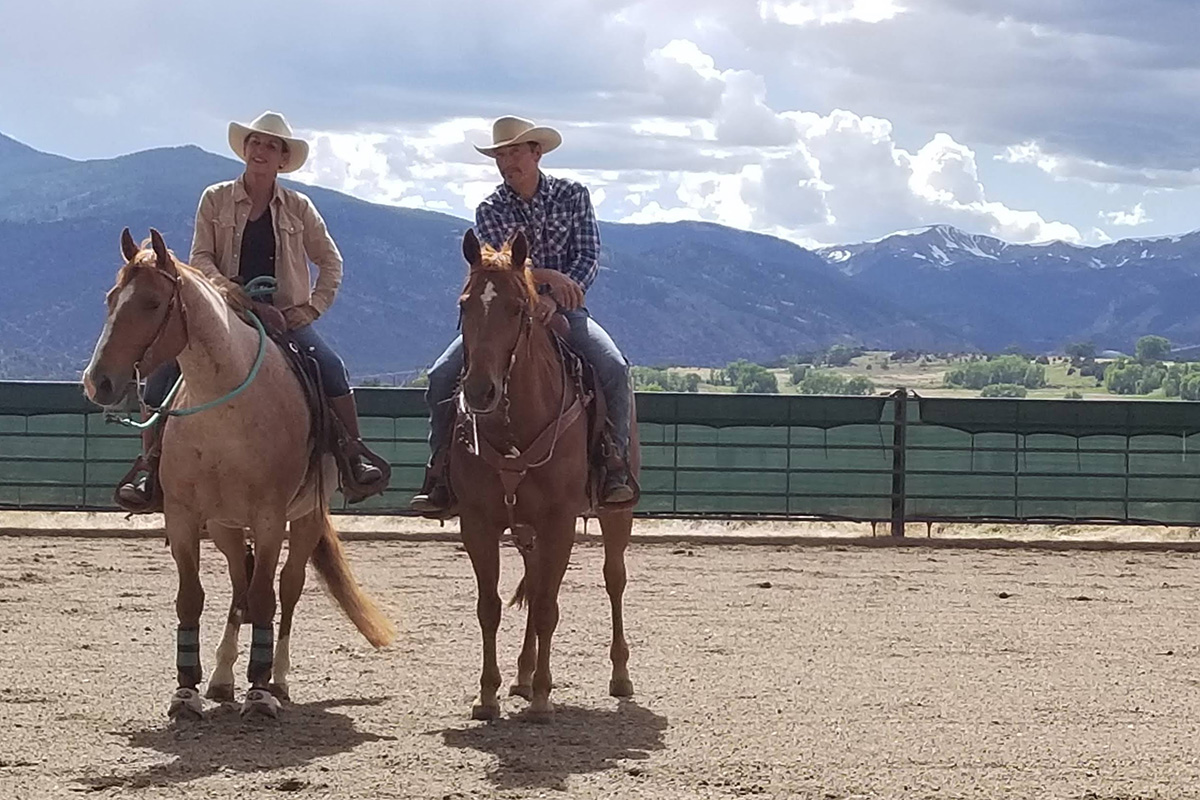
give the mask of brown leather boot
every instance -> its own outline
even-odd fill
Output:
[[[370,484],[383,479],[382,471],[371,462],[362,452],[368,449],[361,437],[355,399],[353,392],[343,396],[329,399],[330,405],[346,430],[350,446],[355,449],[348,453],[348,458],[355,481],[360,484]]]
[[[430,518],[444,519],[454,514],[454,499],[449,486],[447,461],[449,445],[445,444],[433,453],[425,469],[425,475],[422,489],[410,500],[410,509]]]
[[[410,500],[410,509],[426,515],[443,515],[450,512],[452,502],[449,490],[444,474],[427,467],[425,479],[422,490]]]
[[[599,491],[601,507],[618,507],[630,504],[639,499],[640,491],[636,481],[631,474],[627,454],[622,454],[612,441],[611,435],[606,432],[601,443],[601,450],[603,459],[604,479]]]
[[[116,489],[114,500],[119,507],[132,513],[147,513],[161,510],[160,505],[156,504],[149,487],[152,478],[157,483],[158,453],[158,443],[165,420],[161,420],[157,425],[141,430],[142,450],[125,480]],[[141,417],[143,422],[150,417],[144,410]]]
[[[629,473],[625,468],[611,469],[607,472],[601,494],[602,498],[601,503],[605,505],[613,505],[626,503],[633,499],[635,495],[634,489],[630,486]]]

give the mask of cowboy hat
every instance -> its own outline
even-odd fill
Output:
[[[288,162],[281,172],[293,172],[301,168],[308,157],[309,145],[304,139],[295,138],[290,126],[281,114],[267,110],[248,125],[234,121],[229,123],[228,138],[230,147],[239,158],[245,161],[244,144],[247,137],[252,133],[262,133],[281,139],[287,143],[289,155]]]
[[[506,116],[495,120],[492,133],[493,143],[487,146],[474,145],[478,152],[494,158],[498,150],[503,147],[524,142],[535,142],[541,145],[543,154],[552,151],[561,144],[562,138],[557,130],[544,126],[535,126],[533,122],[518,117]]]

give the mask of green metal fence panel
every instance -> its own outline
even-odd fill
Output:
[[[966,519],[1174,524],[1200,524],[1200,404],[1178,401],[1057,401],[1045,400],[918,398],[919,413],[908,429],[906,518],[913,521]]]
[[[636,513],[643,516],[814,517],[885,520],[889,517],[892,466],[890,405],[885,397],[859,398],[638,393],[637,404],[643,463],[641,476],[642,498]],[[73,384],[0,382],[0,507],[59,510],[112,510],[112,489],[131,464],[140,447],[137,433],[108,422]],[[427,413],[421,389],[356,388],[363,438],[393,466],[391,486],[384,494],[339,511],[368,514],[408,514],[408,501],[420,487],[427,458]]]
[[[898,532],[906,521],[969,520],[1200,524],[1200,404],[1168,401],[1064,401],[917,397],[904,393],[883,397],[638,393],[637,402],[642,459],[640,516],[754,518],[815,518],[890,521]],[[0,508],[113,510],[112,490],[139,451],[137,433],[109,422],[72,384],[0,382]],[[349,513],[407,514],[408,501],[421,485],[427,453],[427,411],[421,389],[357,388],[364,437],[394,468],[387,493],[339,510]]]

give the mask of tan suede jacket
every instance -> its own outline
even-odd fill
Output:
[[[310,199],[302,193],[277,184],[270,204],[275,232],[276,252],[275,270],[278,287],[273,304],[281,309],[308,304],[319,314],[324,314],[333,303],[342,278],[343,260],[321,216]],[[242,177],[210,186],[202,194],[196,216],[190,263],[212,279],[238,276],[242,237],[251,207],[251,200],[245,189]],[[308,264],[310,260],[319,270],[314,288]]]

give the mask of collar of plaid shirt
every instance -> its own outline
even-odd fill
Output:
[[[599,234],[587,189],[576,182],[540,173],[537,191],[528,202],[504,183],[477,210],[477,231],[483,240],[498,248],[519,229],[524,230],[530,243],[530,258],[535,266],[560,271],[572,278],[586,291],[595,279],[599,246]]]

